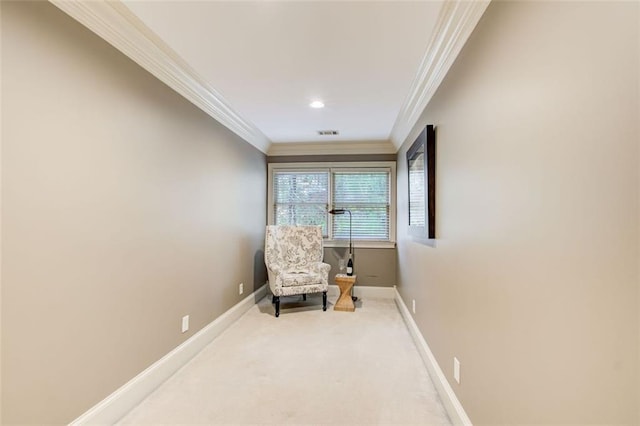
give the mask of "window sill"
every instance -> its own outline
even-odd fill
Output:
[[[353,248],[386,249],[394,249],[396,245],[395,242],[387,241],[353,241]],[[329,248],[348,248],[349,246],[348,242],[340,241],[334,241],[324,240],[324,247]]]

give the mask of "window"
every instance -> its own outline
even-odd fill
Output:
[[[273,175],[274,220],[274,224],[285,225],[322,225],[323,236],[328,236],[327,222],[328,188],[329,174],[325,171],[275,171]]]
[[[368,240],[389,241],[390,183],[389,170],[379,171],[372,170],[370,171],[339,171],[333,172],[333,203],[332,208],[342,208],[352,211],[352,239],[357,240]],[[334,239],[349,239],[349,221],[348,214],[335,217],[332,226]]]
[[[395,241],[395,162],[380,162],[378,163],[346,163],[326,164],[320,163],[288,164],[269,164],[269,223],[281,225],[321,225],[328,246],[346,244],[349,239],[349,215],[329,215],[328,209],[346,209],[351,212],[352,226],[351,230],[353,242],[360,246],[387,246]]]

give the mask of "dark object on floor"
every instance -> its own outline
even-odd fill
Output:
[[[279,317],[280,313],[280,296],[272,296],[272,302],[275,306],[275,317]],[[325,290],[322,294],[323,300],[323,311],[327,311],[327,293]],[[303,300],[306,301],[306,294],[303,294]]]

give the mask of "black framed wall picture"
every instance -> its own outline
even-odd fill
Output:
[[[436,160],[435,129],[434,125],[427,125],[418,136],[407,152],[409,199],[409,234],[417,239],[435,239],[436,219],[435,210],[436,196]]]

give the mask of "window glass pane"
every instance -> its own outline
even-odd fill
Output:
[[[323,229],[323,233],[326,237],[326,227],[327,217],[326,204],[307,204],[303,205],[285,204],[276,204],[275,209],[275,225],[320,225]]]
[[[327,220],[328,190],[328,173],[320,171],[297,172],[293,171],[279,171],[273,173],[274,207],[274,224],[279,225],[318,225],[322,227],[324,237],[328,235]]]
[[[379,172],[334,172],[334,203],[339,204],[381,203],[384,204],[389,204],[389,171],[383,171]]]
[[[379,171],[349,171],[341,172],[337,171],[333,173],[333,204],[334,208],[350,210],[352,217],[351,231],[353,240],[389,240],[390,178],[388,169]],[[342,215],[336,215],[333,219],[333,239],[349,239],[349,213]]]

